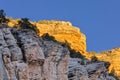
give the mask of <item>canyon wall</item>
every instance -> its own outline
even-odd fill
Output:
[[[71,51],[66,47],[62,44],[58,42],[55,42],[51,40],[45,40],[38,36],[36,34],[33,30],[28,29],[24,29],[10,28],[9,27],[4,25],[5,26],[0,26],[1,27],[0,32],[0,65],[0,80],[116,80],[113,77],[108,75],[107,68],[110,65],[106,62],[98,61],[90,61],[84,58],[74,58],[70,57],[70,55]]]
[[[119,61],[120,61],[119,57],[120,53],[119,55],[119,49],[115,49],[111,50],[109,54],[108,53],[106,50],[105,54],[90,54],[90,52],[87,52],[86,49],[87,48],[86,45],[87,47],[86,42],[86,37],[80,30],[80,29],[74,26],[69,22],[60,21],[50,20],[52,21],[46,20],[44,21],[34,22],[30,22],[34,25],[35,25],[40,32],[39,36],[40,35],[41,36],[47,33],[51,36],[53,36],[58,42],[67,43],[67,45],[69,45],[71,49],[75,50],[75,51],[80,53],[86,57],[87,59],[91,59],[92,56],[95,56],[99,59],[97,60],[108,62],[110,62],[109,73],[113,72],[114,70],[114,74],[117,76],[120,76],[119,68],[120,70],[119,64],[120,66]],[[19,20],[20,19],[14,20],[12,18],[8,24],[9,26],[13,27],[17,25]],[[111,56],[113,57],[110,57]]]

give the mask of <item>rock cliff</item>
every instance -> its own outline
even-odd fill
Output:
[[[111,64],[109,68],[109,73],[113,73],[117,76],[120,77],[120,62],[119,64],[120,60],[120,48],[114,48],[114,49],[107,51],[101,52],[101,54],[96,54],[96,56],[99,60],[104,61],[110,62]]]
[[[31,22],[31,24],[35,25],[40,32],[39,35],[41,36],[47,33],[51,36],[53,36],[58,42],[67,43],[67,45],[69,45],[71,49],[75,50],[75,51],[80,53],[86,57],[87,59],[91,59],[92,56],[95,56],[99,59],[97,60],[103,61],[110,62],[109,73],[113,72],[114,70],[114,74],[117,76],[120,76],[119,68],[120,70],[119,64],[120,66],[119,61],[120,61],[119,56],[120,56],[119,53],[120,52],[119,49],[114,49],[110,51],[104,53],[107,53],[105,54],[90,54],[90,52],[87,52],[86,49],[86,37],[81,31],[80,33],[80,29],[76,27],[72,26],[73,25],[69,22],[60,21],[50,20],[52,21],[42,20],[44,21],[35,22]],[[13,20],[15,19],[10,18],[10,20],[9,18],[10,22],[8,22],[8,25],[12,27],[17,26],[15,25],[19,25],[18,24],[19,19]],[[108,55],[108,52],[112,52],[110,53]]]
[[[21,29],[19,30],[15,28],[9,28],[6,26],[1,25],[0,34],[0,64],[1,62],[0,69],[0,80],[116,80],[111,76],[109,76],[107,72],[107,69],[109,65],[105,65],[109,63],[98,61],[90,61],[84,58],[71,58],[70,55],[71,51],[66,47],[62,44],[58,42],[55,42],[51,40],[43,40],[41,37],[37,36],[35,32],[29,29]]]
[[[4,29],[0,29],[0,64],[1,62],[0,71],[0,80],[66,80],[68,79],[67,75],[69,56],[69,51],[65,48],[64,48],[60,45],[51,41],[44,41],[35,34],[35,32],[28,30],[19,30],[8,28],[2,28]]]
[[[40,32],[39,36],[40,35],[41,36],[45,34],[46,33],[50,34],[49,35],[54,37],[57,41],[65,43],[66,43],[67,41],[68,45],[70,45],[71,48],[74,49],[79,52],[84,53],[86,52],[86,39],[85,35],[81,32],[80,33],[80,29],[76,27],[72,26],[73,25],[69,22],[59,21],[52,20],[50,21],[44,20],[46,21],[42,20],[44,21],[39,21],[38,23],[34,22],[30,22],[35,25]],[[15,20],[11,19],[10,18],[10,22],[7,24],[12,27],[18,24],[18,19]]]

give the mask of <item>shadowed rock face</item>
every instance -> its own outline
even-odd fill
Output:
[[[20,30],[18,30],[14,28],[1,28],[0,31],[0,74],[0,80],[116,80],[112,77],[108,76],[107,71],[107,69],[104,62],[92,62],[88,60],[84,59],[84,60],[76,58],[70,58],[69,53],[70,53],[68,49],[69,48],[64,47],[59,43],[41,39],[43,38],[38,37],[34,31],[26,29]]]

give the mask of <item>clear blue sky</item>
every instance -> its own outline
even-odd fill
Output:
[[[27,17],[31,20],[33,21],[44,20],[54,20],[52,19],[58,20],[69,21],[73,23],[73,25],[79,27],[84,34],[86,34],[87,40],[87,50],[90,51],[96,51],[98,52],[104,50],[108,50],[115,47],[120,47],[120,0],[1,0],[0,3],[0,8],[5,10],[7,16],[15,18],[22,18]]]

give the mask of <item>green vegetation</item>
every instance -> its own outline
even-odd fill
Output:
[[[46,33],[45,34],[41,36],[43,40],[46,40],[56,42],[60,44],[62,45],[60,46],[67,47],[69,49],[70,53],[70,57],[75,58],[79,58],[84,59],[84,57],[81,53],[74,51],[76,50],[71,49],[68,42],[66,41],[63,43],[56,41],[54,37],[49,35],[50,34]]]
[[[43,40],[45,40],[57,42],[53,36],[51,36],[47,33],[46,33],[41,36]]]
[[[39,31],[35,25],[31,24],[28,18],[20,18],[22,19],[18,20],[18,25],[17,23],[15,27],[21,29],[29,29],[34,30],[38,35],[39,33]],[[5,10],[0,10],[0,24],[4,24],[7,25],[7,23],[12,19],[7,19],[6,16],[5,12],[3,11]]]
[[[80,52],[76,52],[75,50],[71,49],[70,44],[66,41],[63,43],[61,43],[63,47],[67,47],[69,49],[70,53],[70,57],[75,58],[79,58],[84,59],[85,55],[84,57]]]
[[[29,29],[34,30],[38,35],[39,33],[39,31],[35,25],[31,24],[28,18],[20,18],[22,19],[18,21],[19,28],[22,29]]]
[[[84,59],[82,59],[81,64],[81,65],[85,65]]]
[[[79,58],[84,59],[84,57],[81,53],[74,51],[76,50],[69,49],[70,53],[70,56],[73,58]]]
[[[91,59],[92,62],[94,62],[98,61],[98,58],[96,56],[92,56]]]
[[[0,24],[4,24],[9,22],[9,19],[6,18],[6,14],[5,14],[4,10],[1,9],[0,12]]]

